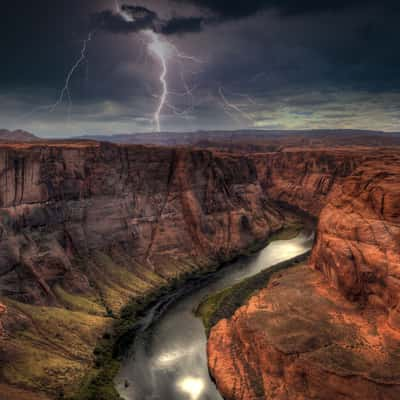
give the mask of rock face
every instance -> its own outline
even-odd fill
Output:
[[[368,160],[355,170],[353,174],[342,183],[334,185],[320,216],[317,239],[313,252],[311,263],[324,274],[332,285],[337,288],[349,299],[361,304],[375,306],[389,313],[389,324],[396,329],[400,329],[400,164],[398,156],[393,155],[382,160],[382,165],[373,160]]]
[[[269,233],[281,227],[284,217],[277,208],[277,202],[296,207],[317,216],[334,181],[351,173],[356,164],[357,154],[347,151],[331,154],[327,151],[290,150],[285,152],[248,156],[237,154],[230,155],[204,150],[171,149],[151,147],[103,145],[83,143],[65,145],[3,147],[0,152],[0,293],[19,301],[38,304],[56,304],[58,300],[53,288],[59,284],[68,291],[79,292],[90,291],[91,269],[83,271],[77,260],[93,259],[93,254],[99,251],[116,257],[116,252],[129,263],[133,259],[165,278],[176,275],[175,260],[188,260],[189,264],[206,265],[227,259],[257,240],[264,240]]]
[[[31,147],[19,149],[0,149],[0,233],[0,288],[1,294],[26,303],[53,304],[57,302],[53,287],[59,283],[67,290],[81,292],[89,291],[90,270],[82,271],[76,260],[90,258],[97,250],[110,254],[114,251],[147,266],[165,279],[178,272],[168,268],[168,260],[185,259],[199,266],[224,261],[257,240],[267,239],[268,233],[282,227],[283,217],[266,196],[257,177],[257,172],[253,162],[243,157],[217,156],[208,151],[185,150],[84,144],[70,147],[63,146]]]
[[[353,399],[394,400],[400,398],[400,335],[386,326],[381,315],[373,312],[361,313],[356,304],[343,298],[323,277],[320,273],[306,265],[293,268],[272,278],[268,287],[252,297],[248,304],[238,309],[231,320],[221,320],[211,331],[208,348],[210,370],[224,398],[228,400],[236,399],[247,400],[278,399],[283,400],[348,400]]]
[[[0,380],[11,386],[49,394],[55,397],[73,390],[93,361],[93,349],[98,338],[112,322],[110,315],[115,314],[131,299],[139,299],[175,279],[210,268],[233,257],[253,244],[266,240],[269,234],[284,226],[286,213],[269,200],[258,178],[254,161],[242,155],[225,155],[206,150],[180,149],[134,146],[121,147],[115,145],[84,142],[70,143],[2,145],[0,149],[0,299],[8,308],[7,318],[2,321],[7,338],[0,345]]]
[[[4,330],[1,320],[7,309],[6,308],[3,304],[0,303],[0,339],[3,335],[4,337]]]
[[[319,217],[316,240],[309,265],[283,273],[246,305],[239,309],[231,320],[221,320],[211,331],[208,346],[210,371],[226,399],[252,400],[269,398],[294,400],[325,399],[396,399],[400,397],[400,320],[399,316],[400,276],[400,158],[397,151],[383,150],[374,153],[365,149],[359,149],[358,156],[345,157],[344,153],[332,151],[322,157],[329,160],[322,168],[313,157],[309,157],[306,165],[291,152],[284,156],[295,160],[294,175],[290,174],[289,164],[280,172],[279,166],[271,169],[268,195],[276,200],[283,200]],[[273,155],[279,159],[283,155]]]
[[[93,349],[99,336],[110,326],[112,319],[129,300],[139,299],[172,281],[210,268],[267,239],[269,234],[281,228],[289,217],[288,209],[299,210],[320,218],[316,244],[312,256],[312,265],[324,274],[329,283],[347,296],[346,305],[367,306],[379,314],[381,327],[391,332],[398,326],[398,294],[396,273],[399,213],[396,188],[398,157],[395,151],[383,149],[378,153],[370,148],[308,148],[279,146],[279,151],[246,153],[242,151],[226,153],[214,149],[168,148],[103,144],[92,142],[0,144],[0,302],[8,308],[0,317],[4,338],[0,343],[0,381],[9,393],[46,393],[52,397],[70,393],[93,362]],[[228,357],[236,348],[241,382],[247,382],[248,392],[220,374],[220,365],[229,365],[229,359],[210,365],[217,382],[232,399],[254,399],[256,381],[248,381],[255,367],[252,357],[263,353],[266,342],[272,344],[257,368],[272,365],[267,354],[273,354],[274,343],[252,340],[237,336],[236,320],[221,322],[223,343],[214,343],[220,336],[212,334],[210,342],[210,360],[221,360],[220,350]],[[319,288],[318,272],[314,271],[309,284],[310,310],[323,300],[314,298],[325,295]],[[387,352],[390,335],[376,339],[383,355]],[[285,388],[287,374],[284,367],[273,384]],[[302,351],[320,340],[312,337],[302,342]],[[263,315],[270,305],[265,303],[255,314],[265,322]],[[250,334],[257,319],[253,314],[244,335]],[[324,311],[331,313],[340,313],[339,301]],[[330,330],[334,323],[327,321],[324,329]],[[299,337],[291,336],[295,350]],[[276,362],[285,363],[285,356],[279,355]],[[329,335],[329,344],[340,340]],[[312,364],[317,377],[319,364]],[[354,310],[349,314],[352,319],[357,314]],[[300,294],[298,289],[287,293]],[[314,398],[320,398],[316,388]],[[267,375],[256,373],[265,380]]]
[[[326,203],[326,198],[335,182],[340,183],[345,177],[349,176],[364,159],[370,155],[370,151],[361,152],[356,149],[327,149],[289,148],[285,150],[272,153],[253,155],[256,163],[259,178],[269,198],[296,208],[316,217],[320,214],[321,210]]]

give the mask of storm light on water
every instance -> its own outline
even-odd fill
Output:
[[[188,376],[183,378],[177,382],[177,387],[183,392],[189,394],[191,400],[196,400],[200,398],[200,396],[204,389],[204,383],[202,379]]]

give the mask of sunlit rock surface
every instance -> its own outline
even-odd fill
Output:
[[[362,305],[370,305],[389,313],[389,324],[394,328],[399,329],[400,293],[400,163],[398,154],[389,154],[381,160],[367,160],[359,167],[344,182],[334,185],[320,216],[317,239],[313,252],[312,263],[314,267],[322,271],[332,285],[336,287],[348,298]]]
[[[396,150],[383,149],[373,152],[363,148],[335,168],[334,159],[340,160],[344,153],[336,149],[324,155],[330,167],[317,166],[314,158],[309,158],[307,167],[298,160],[295,164],[301,169],[289,177],[289,166],[275,178],[269,193],[271,197],[282,199],[320,217],[316,239],[309,265],[282,273],[264,290],[250,300],[249,304],[239,309],[232,319],[219,322],[211,331],[208,348],[210,370],[223,394],[228,399],[338,399],[396,399],[400,397],[400,333],[399,329],[400,227],[400,156]]]
[[[252,297],[248,304],[237,310],[233,318],[219,322],[211,331],[208,347],[210,369],[225,399],[259,400],[268,399],[308,400],[313,399],[336,400],[355,399],[394,400],[400,398],[400,334],[388,327],[382,314],[369,310],[362,313],[356,304],[346,299],[325,280],[322,274],[306,265],[275,275],[268,287]]]

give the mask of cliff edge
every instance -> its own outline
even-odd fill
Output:
[[[399,328],[400,228],[400,158],[397,151],[381,150],[374,153],[362,150],[350,163],[346,173],[329,173],[316,179],[309,175],[301,181],[306,188],[312,181],[311,188],[303,195],[299,186],[291,185],[294,201],[287,192],[282,197],[280,188],[288,186],[282,182],[282,175],[276,178],[269,193],[271,197],[282,198],[319,217],[316,239],[309,264],[276,275],[267,288],[251,298],[247,304],[237,310],[232,319],[220,321],[211,331],[208,344],[209,368],[225,399],[251,400],[271,398],[283,400],[338,399],[396,399],[400,397],[400,332]],[[314,187],[319,187],[319,196],[312,195]]]

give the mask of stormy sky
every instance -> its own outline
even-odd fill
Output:
[[[185,131],[215,129],[289,129],[352,128],[400,131],[400,54],[398,47],[400,36],[400,7],[395,0],[254,0],[239,1],[219,0],[147,0],[139,1],[93,0],[17,0],[3,3],[0,15],[1,58],[0,69],[0,128],[24,129],[45,137],[61,137],[88,134],[110,134],[154,131],[157,127],[154,118],[160,104],[163,86],[160,78],[164,67],[152,48],[152,41],[165,58],[168,93],[160,113],[160,123],[162,131]],[[69,77],[67,90],[61,91]],[[84,44],[86,51],[81,59]]]

